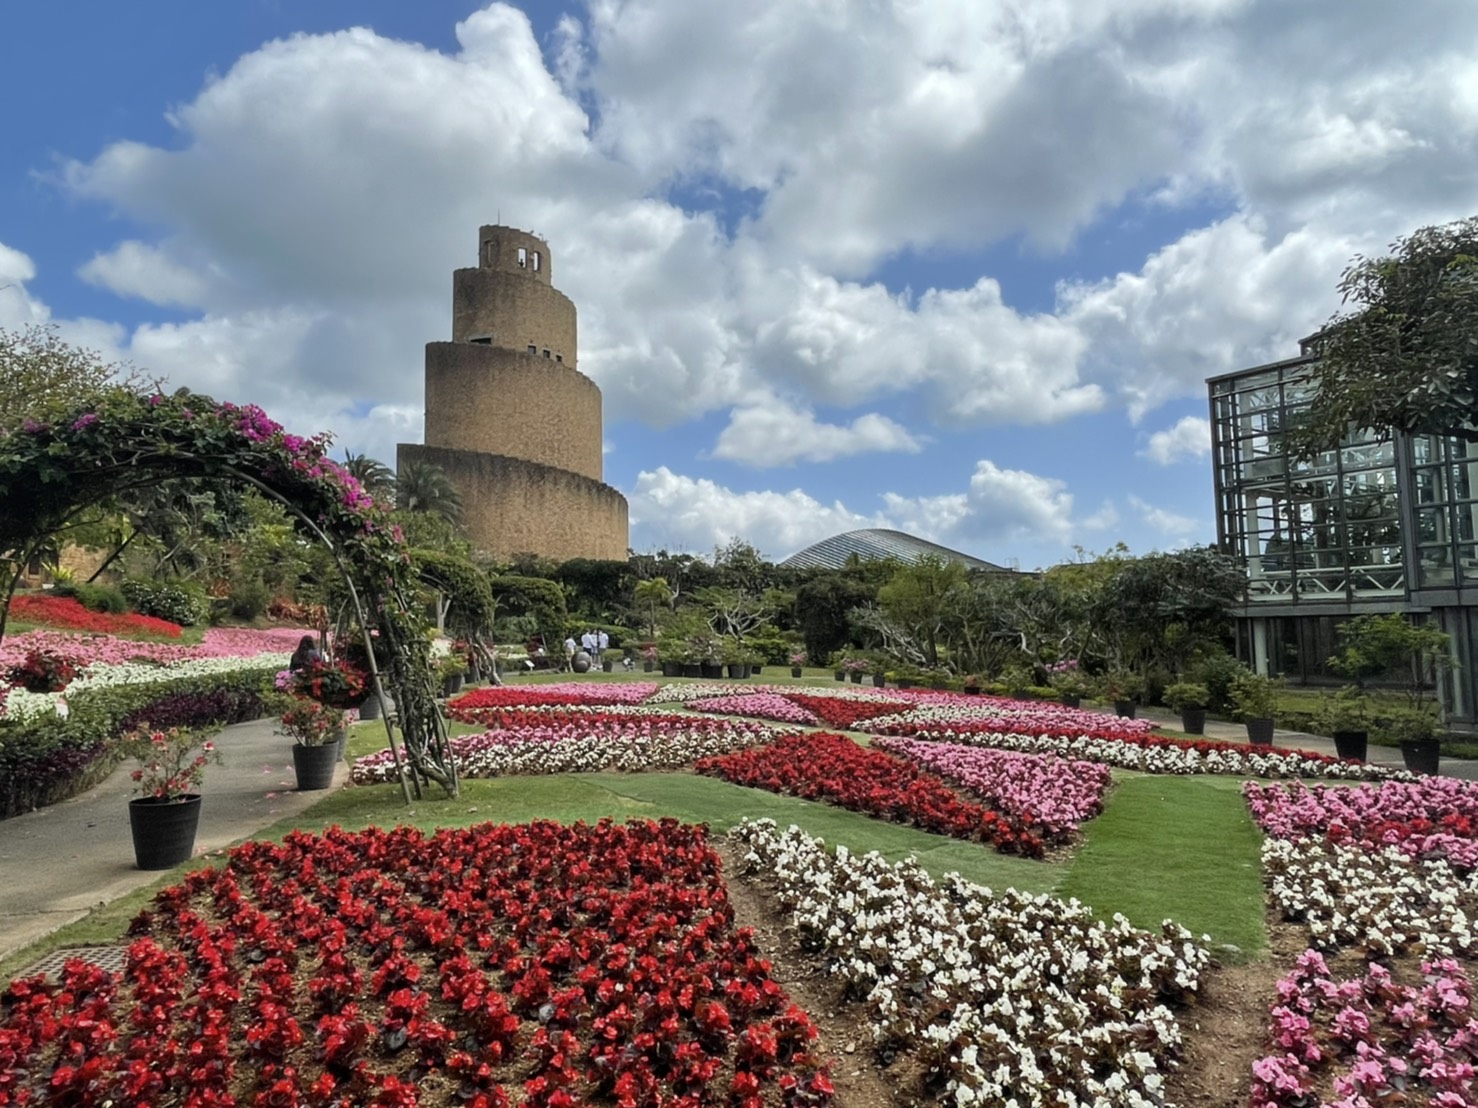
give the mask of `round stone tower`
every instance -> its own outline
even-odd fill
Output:
[[[577,557],[624,560],[628,554],[628,518],[625,497],[602,482],[602,413],[600,389],[577,370],[576,306],[552,285],[552,258],[547,243],[532,234],[502,226],[483,226],[479,232],[479,266],[453,272],[452,341],[426,344],[424,445],[399,444],[398,464],[413,459],[433,463],[446,472],[462,494],[464,527],[474,546],[502,558],[529,552],[561,560]]]

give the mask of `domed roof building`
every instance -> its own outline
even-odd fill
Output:
[[[906,563],[915,563],[927,554],[962,564],[968,569],[1002,572],[1013,572],[1008,569],[900,531],[888,529],[862,529],[833,536],[812,545],[786,558],[780,565],[792,568],[843,568],[852,555],[864,560],[891,559]]]

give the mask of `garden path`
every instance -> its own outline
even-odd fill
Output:
[[[127,807],[132,791],[131,764],[122,766],[98,786],[70,800],[0,822],[0,960],[95,908],[180,871],[142,871],[135,868]],[[274,732],[276,719],[264,719],[226,727],[216,739],[223,763],[207,767],[196,855],[217,852],[237,841],[248,838],[278,820],[304,810],[325,793],[296,791],[290,740]],[[347,780],[347,766],[341,765],[335,775],[336,786]]]

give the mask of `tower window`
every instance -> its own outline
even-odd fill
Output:
[[[543,356],[547,359],[551,357],[551,351],[546,347],[542,352]]]
[[[533,251],[532,256],[532,267],[535,272],[539,272],[541,268],[541,251]]]
[[[517,248],[517,263],[520,268],[526,268],[528,261],[528,251],[523,247]]]
[[[538,349],[536,345],[530,344],[527,348],[528,354],[532,355],[537,356],[538,353]]]
[[[477,334],[469,337],[468,341],[474,344],[478,344],[491,345],[495,336],[491,334]]]
[[[484,244],[485,265],[492,266],[495,261],[495,244],[491,239]]]
[[[562,354],[556,353],[555,358],[556,362],[562,363]]]

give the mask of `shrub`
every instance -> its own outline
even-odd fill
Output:
[[[129,579],[122,583],[121,591],[133,608],[142,614],[169,620],[182,626],[194,626],[208,620],[210,608],[208,599],[200,585],[159,582],[140,579]]]
[[[1238,676],[1245,671],[1245,667],[1235,658],[1226,654],[1215,654],[1202,659],[1192,670],[1191,679],[1207,688],[1209,696],[1208,708],[1216,713],[1228,712],[1232,707],[1231,689]]]
[[[252,620],[263,616],[271,599],[271,590],[262,581],[249,579],[235,584],[232,588],[230,596],[230,608],[232,615],[241,620]]]
[[[129,603],[123,592],[117,586],[82,583],[75,586],[75,597],[86,608],[93,611],[114,614],[124,614],[130,610]]]

